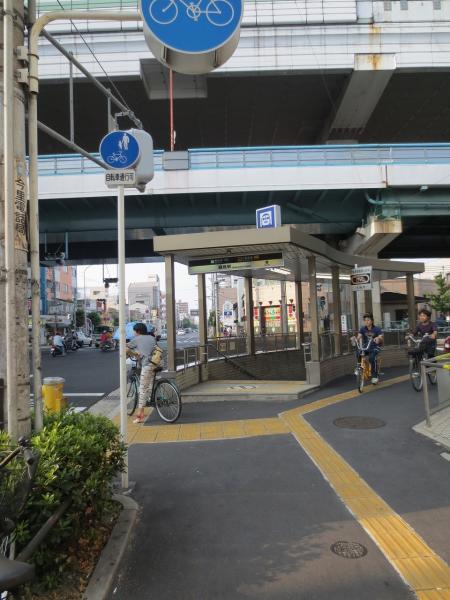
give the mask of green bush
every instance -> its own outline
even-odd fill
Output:
[[[68,509],[33,556],[32,560],[36,566],[38,578],[49,587],[57,583],[59,577],[70,561],[70,547],[84,531],[101,522],[112,508],[112,480],[123,470],[125,447],[121,441],[117,427],[106,418],[84,413],[65,412],[46,416],[43,430],[32,436],[32,445],[41,455],[33,488],[17,527],[15,537],[19,548],[25,546],[43,524],[68,497],[72,500]]]

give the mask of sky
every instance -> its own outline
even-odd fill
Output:
[[[183,301],[188,302],[190,308],[198,308],[197,287],[197,280],[196,276],[190,276],[186,266],[175,263],[175,277],[176,299]],[[126,292],[128,289],[128,285],[133,282],[140,282],[144,281],[152,274],[156,274],[160,277],[161,291],[165,291],[164,262],[158,263],[138,263],[126,265]],[[424,262],[426,266],[426,273],[423,275],[430,279],[443,270],[446,273],[450,272],[450,259],[416,259],[412,262]],[[93,265],[86,268],[86,287],[102,286],[102,265]],[[82,296],[83,291],[85,266],[78,266],[78,289]],[[117,277],[117,265],[105,265],[105,277]],[[115,291],[112,285],[109,294],[114,295]]]

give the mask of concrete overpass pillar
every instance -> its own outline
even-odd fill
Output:
[[[301,349],[304,342],[304,329],[303,308],[302,285],[301,281],[297,281],[295,284],[295,303],[296,309],[295,313],[296,317],[296,348]]]
[[[415,298],[414,279],[414,275],[411,273],[406,274],[407,299],[408,309],[408,322],[410,330],[414,330],[416,323],[416,307]]]
[[[175,358],[176,350],[176,320],[175,297],[174,255],[167,255],[165,258],[165,272],[166,294],[166,309],[167,331],[167,367],[169,371],[176,372],[176,362]]]
[[[359,309],[358,296],[358,292],[351,290],[350,295],[351,293],[351,301],[352,323],[352,327],[356,333],[359,329]]]
[[[371,313],[373,313],[373,311],[372,290],[365,290],[364,293],[364,312]]]
[[[339,274],[339,267],[334,265],[331,269],[332,279],[333,310],[333,327],[335,338],[335,354],[339,356],[342,352],[342,346],[341,342],[342,336],[342,330],[341,315],[342,313],[340,287]]]
[[[394,54],[357,54],[354,58],[354,69],[336,112],[332,118],[331,122],[323,133],[321,141],[334,140],[357,140],[364,130],[396,67],[396,59]]]
[[[201,352],[200,359],[202,363],[207,363],[207,350],[206,346],[208,341],[207,308],[205,275],[200,273],[197,277],[198,285],[198,294],[199,316],[199,343],[201,348],[200,351]]]
[[[286,280],[281,280],[280,283],[280,294],[281,304],[280,308],[281,314],[281,333],[286,334],[289,332],[288,327],[288,315],[287,311],[286,288]]]
[[[318,362],[320,357],[319,338],[319,322],[317,298],[317,287],[316,264],[316,260],[315,256],[310,256],[308,259],[308,273],[309,277],[310,299],[311,336],[311,360],[314,362]]]
[[[245,308],[245,325],[247,345],[247,353],[251,355],[255,353],[254,321],[253,306],[253,298],[252,277],[245,277],[244,280]]]
[[[383,319],[381,305],[381,283],[378,281],[373,282],[372,289],[372,311],[374,316],[375,324],[380,325]]]

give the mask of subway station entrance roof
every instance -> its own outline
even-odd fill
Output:
[[[402,262],[348,254],[334,248],[323,241],[302,232],[296,226],[287,225],[273,229],[244,229],[177,235],[161,236],[154,238],[154,250],[161,255],[173,255],[176,262],[190,266],[190,272],[195,273],[219,272],[239,276],[273,280],[308,281],[308,257],[315,256],[317,277],[322,273],[329,274],[332,266],[339,266],[342,274],[349,274],[355,265],[362,267],[372,267],[375,280],[380,280],[401,277],[408,273],[420,273],[424,271],[424,263]],[[207,259],[215,259],[209,266]]]

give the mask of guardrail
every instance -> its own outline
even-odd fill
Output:
[[[431,428],[431,416],[445,408],[450,406],[450,354],[445,354],[427,360],[421,361],[421,373],[423,385],[423,392],[426,420],[426,425]],[[436,406],[431,406],[430,401],[428,374],[436,374],[438,387],[437,402]]]
[[[189,168],[193,170],[258,168],[319,167],[407,164],[450,164],[450,144],[410,144],[382,145],[345,145],[274,147],[189,149]],[[78,154],[61,154],[59,155],[40,155],[39,160],[39,175],[44,176],[100,173],[104,171],[99,166]],[[155,150],[154,155],[156,172],[163,170],[163,150]]]

